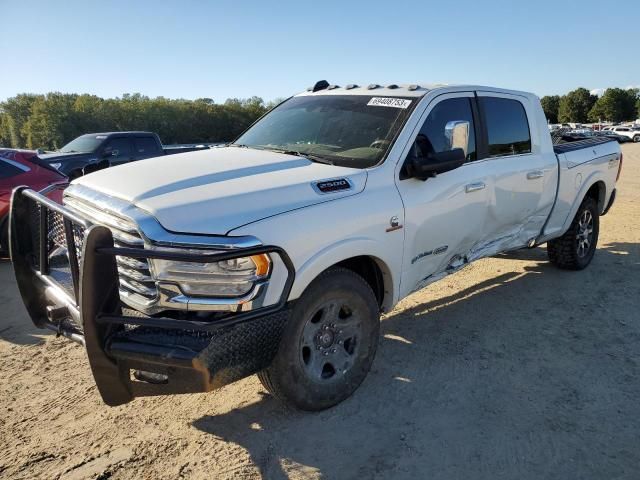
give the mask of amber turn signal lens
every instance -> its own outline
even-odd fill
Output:
[[[256,276],[264,276],[268,274],[271,261],[267,254],[262,254],[258,255],[251,256],[251,258],[254,263],[256,267],[256,273],[255,271]]]

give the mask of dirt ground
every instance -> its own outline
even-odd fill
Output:
[[[625,159],[617,203],[601,223],[599,247],[591,267],[582,272],[558,271],[546,261],[545,247],[485,259],[405,300],[382,321],[382,335],[373,370],[354,396],[331,410],[315,414],[290,412],[268,395],[254,376],[212,393],[141,399],[114,409],[101,404],[82,347],[33,328],[19,298],[8,261],[0,262],[0,477],[19,479],[243,478],[414,479],[497,479],[640,478],[640,144],[624,146]]]

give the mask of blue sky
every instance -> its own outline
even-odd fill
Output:
[[[229,97],[262,96],[266,101],[296,93],[321,78],[340,85],[351,83],[475,83],[532,91],[540,95],[561,94],[581,85],[590,89],[640,84],[640,63],[637,59],[638,11],[630,1],[620,4],[589,0],[575,1],[399,1],[234,1],[75,1],[0,0],[0,100],[22,92],[44,93],[50,91],[90,93],[105,97],[137,92],[152,96],[188,98],[210,97],[219,103]],[[626,47],[620,39],[629,39]]]

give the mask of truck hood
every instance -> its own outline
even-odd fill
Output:
[[[202,151],[159,157],[105,169],[80,178],[72,182],[131,203],[153,215],[165,229],[178,233],[203,234],[226,234],[236,228],[270,216],[359,193],[365,188],[367,174],[366,170],[320,164],[301,157],[255,149],[235,147],[222,147]],[[346,179],[350,188],[323,193],[315,185],[318,181]]]
[[[98,161],[97,154],[93,153],[68,153],[54,152],[52,153],[41,154],[37,155],[37,163],[44,167],[54,169],[51,164],[56,163],[60,164],[55,170],[64,175],[70,175],[72,171]]]
[[[67,161],[85,157],[94,157],[98,156],[94,153],[73,153],[51,152],[53,153],[39,154],[38,158],[49,163],[54,162],[63,162]]]

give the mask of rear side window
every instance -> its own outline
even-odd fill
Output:
[[[531,140],[528,121],[524,107],[519,101],[504,98],[486,97],[480,97],[480,104],[484,112],[485,122],[488,138],[489,157],[496,157],[531,153]]]
[[[0,179],[4,179],[16,176],[26,172],[30,170],[26,166],[21,168],[13,162],[6,161],[0,158]]]
[[[150,156],[158,154],[160,151],[156,141],[152,138],[148,137],[136,137],[134,140],[135,151],[137,155],[144,156]]]
[[[105,148],[105,153],[113,154],[117,158],[130,158],[132,154],[131,148],[131,144],[128,138],[116,138],[111,140],[110,140]]]

